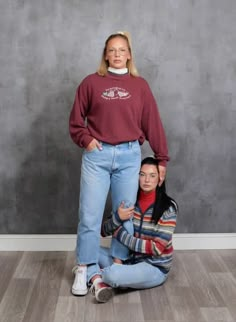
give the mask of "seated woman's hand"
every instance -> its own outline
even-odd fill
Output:
[[[118,213],[120,220],[124,221],[127,220],[128,220],[133,216],[134,206],[133,206],[126,208],[125,209],[125,204],[126,203],[122,202],[119,207],[118,209]]]

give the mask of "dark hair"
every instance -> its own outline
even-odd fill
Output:
[[[178,206],[174,199],[167,195],[165,181],[164,181],[161,186],[157,185],[156,190],[156,197],[152,215],[152,221],[156,224],[162,215],[170,206],[174,207],[177,212],[178,210]],[[141,163],[141,167],[146,164],[151,165],[158,167],[159,162],[158,161],[158,160],[153,157],[147,157],[143,159]],[[139,195],[140,187],[139,189],[138,193]]]

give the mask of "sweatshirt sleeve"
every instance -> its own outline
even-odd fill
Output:
[[[176,212],[172,206],[171,210],[167,210],[158,222],[156,231],[154,228],[151,233],[153,238],[147,239],[143,239],[135,237],[127,232],[125,228],[122,227],[119,231],[116,238],[120,242],[131,250],[139,253],[154,256],[160,256],[168,246],[169,242],[172,241],[172,237],[176,226]]]
[[[72,139],[78,146],[82,148],[86,148],[93,138],[90,134],[87,128],[86,123],[86,117],[89,107],[90,104],[89,99],[89,85],[87,79],[86,79],[81,82],[81,83],[77,89],[72,109],[70,114],[69,123],[69,129],[70,135]]]
[[[142,130],[152,149],[156,158],[160,161],[160,165],[166,166],[167,162],[169,160],[167,142],[165,133],[162,122],[160,116],[157,104],[148,83],[144,79],[144,106],[142,116]]]

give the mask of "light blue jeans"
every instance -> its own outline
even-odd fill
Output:
[[[84,150],[82,158],[80,190],[79,219],[77,234],[76,257],[78,264],[88,264],[87,277],[88,283],[94,275],[101,273],[98,265],[100,242],[100,231],[106,202],[109,190],[111,191],[112,208],[115,212],[123,200],[129,200],[130,203],[134,204],[136,200],[138,187],[138,175],[140,170],[141,158],[141,150],[138,140],[117,145],[111,145],[101,142],[102,146],[102,150],[95,149],[89,152]]]
[[[162,272],[159,268],[152,265],[144,261],[133,264],[119,264],[113,263],[113,260],[109,248],[101,247],[100,250],[99,266],[104,269],[101,270],[102,278],[103,282],[104,282],[115,288],[119,287],[124,288],[143,289],[150,288],[158,286],[162,284],[166,281],[168,275]]]
[[[129,254],[128,256],[129,251],[127,247],[126,247],[114,238],[113,237],[111,245],[111,249],[103,247],[100,247],[100,251],[99,264],[101,268],[103,282],[104,282],[115,288],[121,287],[124,288],[143,289],[155,287],[160,285],[164,283],[167,278],[167,274],[163,273],[159,268],[152,265],[144,261],[133,264],[119,264],[113,263],[113,257],[124,259],[129,259]],[[133,234],[133,226],[132,221],[124,221],[123,227],[131,234]]]
[[[116,238],[112,238],[112,240],[110,250],[110,254],[112,257],[113,258],[117,258],[123,260],[123,261],[128,259],[129,257],[129,250],[126,246],[119,242]],[[132,220],[132,218],[129,218],[131,219],[123,222],[123,226],[132,236],[134,233],[134,228]]]

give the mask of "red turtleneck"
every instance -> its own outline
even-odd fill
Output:
[[[147,210],[149,206],[153,204],[155,202],[156,192],[155,190],[154,190],[150,192],[146,193],[141,190],[140,191],[138,201],[140,208],[143,214],[146,210]]]

